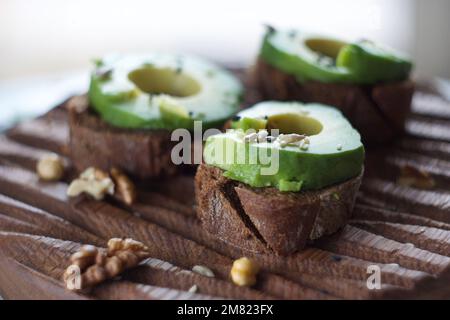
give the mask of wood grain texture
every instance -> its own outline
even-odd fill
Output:
[[[204,230],[195,215],[193,175],[187,174],[169,179],[139,185],[139,201],[131,206],[125,206],[112,199],[97,202],[86,197],[68,199],[66,195],[67,184],[73,175],[69,160],[65,159],[69,174],[62,182],[46,183],[39,180],[34,172],[35,163],[44,153],[55,152],[65,157],[68,153],[67,117],[64,108],[57,108],[45,116],[20,125],[0,137],[0,283],[0,295],[7,299],[211,299],[215,298],[262,299],[327,299],[450,298],[450,193],[449,186],[450,146],[448,101],[430,93],[418,92],[413,101],[413,113],[408,119],[408,135],[397,140],[392,146],[368,151],[368,164],[361,191],[358,195],[353,220],[338,233],[309,244],[306,249],[287,257],[259,254],[250,255],[262,268],[255,288],[245,289],[234,286],[228,278],[232,260],[244,255],[240,250],[219,240]],[[91,291],[78,294],[65,289],[60,277],[71,253],[85,243],[104,246],[110,237],[130,237],[143,242],[150,247],[152,257],[137,268],[126,272],[119,280],[107,282]],[[425,190],[401,186],[396,183],[398,172],[403,164],[413,165],[429,172],[437,182],[435,189]],[[382,290],[369,290],[366,285],[367,268],[372,265],[379,265],[382,275]],[[190,271],[194,265],[206,265],[214,271],[216,278],[206,278]],[[250,89],[245,105],[258,100],[258,94]],[[187,291],[195,284],[200,290],[195,294]]]

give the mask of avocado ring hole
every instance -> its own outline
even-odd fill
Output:
[[[149,94],[165,94],[176,97],[188,97],[196,94],[201,91],[201,86],[197,80],[190,76],[177,70],[170,68],[159,68],[151,66],[148,66],[131,71],[128,75],[129,80],[133,82],[140,90]]]
[[[269,130],[278,129],[280,133],[285,134],[299,134],[308,136],[317,135],[322,131],[323,127],[321,123],[317,119],[300,114],[296,113],[284,113],[273,115],[268,117],[268,122],[267,126]]]
[[[305,45],[310,49],[315,52],[333,59],[336,60],[337,57],[340,51],[347,43],[342,41],[323,38],[312,38],[305,41]]]

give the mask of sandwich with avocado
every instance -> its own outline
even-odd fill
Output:
[[[150,54],[137,56],[110,56],[96,62],[90,81],[88,95],[74,98],[69,104],[72,161],[79,171],[91,166],[106,170],[116,167],[133,176],[144,179],[174,174],[178,169],[171,159],[171,151],[174,144],[171,140],[172,131],[179,128],[193,130],[195,121],[201,121],[203,129],[223,126],[224,121],[238,111],[242,90],[240,82],[227,71],[207,61],[188,56],[163,54]]]
[[[269,101],[260,103],[237,114],[231,124],[232,128],[224,133],[208,137],[204,149],[204,163],[198,169],[195,180],[196,196],[198,207],[197,213],[205,229],[226,242],[247,251],[258,253],[273,253],[281,255],[288,255],[300,250],[310,241],[335,232],[347,223],[350,217],[363,172],[364,150],[359,134],[337,108],[314,103],[280,102]]]
[[[296,100],[306,102],[315,102],[337,106],[361,133],[364,142],[377,143],[386,142],[403,132],[406,115],[409,111],[415,84],[410,79],[412,62],[402,54],[368,40],[349,42],[331,37],[294,30],[277,30],[269,26],[264,37],[255,69],[254,78],[264,99],[287,100]]]

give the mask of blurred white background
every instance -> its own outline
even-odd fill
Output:
[[[20,76],[87,67],[91,58],[113,51],[123,52],[153,50],[180,51],[200,54],[225,63],[246,64],[251,62],[258,50],[263,22],[278,26],[306,28],[353,39],[362,37],[377,40],[407,52],[416,59],[418,74],[450,76],[450,1],[446,0],[261,0],[257,1],[243,0],[194,0],[186,1],[164,0],[155,1],[143,0],[0,0],[0,79],[12,79]]]
[[[198,54],[229,65],[247,65],[251,63],[258,51],[264,22],[279,27],[295,27],[322,32],[351,39],[368,38],[376,40],[406,52],[414,58],[417,76],[438,76],[450,78],[450,1],[446,0],[192,0],[187,1],[165,0],[0,0],[0,129],[6,120],[15,121],[23,115],[18,110],[37,113],[42,112],[68,95],[86,89],[88,68],[92,59],[109,52],[164,51],[175,51]]]

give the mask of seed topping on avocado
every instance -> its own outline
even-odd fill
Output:
[[[276,30],[273,26],[268,24],[264,24],[264,25],[266,29],[268,34],[271,34],[276,32]]]
[[[254,132],[249,134],[245,136],[244,137],[244,142],[248,142],[251,143],[259,141],[258,140],[258,134]]]
[[[297,35],[297,30],[291,30],[290,32],[289,30],[288,36],[291,38],[295,38]]]
[[[92,63],[98,68],[104,65],[104,64],[103,60],[99,58],[96,58],[92,60]]]
[[[183,72],[183,61],[181,57],[178,57],[176,62],[176,66],[175,73],[179,75],[180,74]]]
[[[300,146],[300,149],[304,151],[307,151],[309,148],[310,144],[310,140],[306,137],[302,142]]]
[[[215,76],[215,74],[216,74],[214,70],[209,70],[206,72],[206,76],[210,78]]]
[[[329,67],[334,67],[336,62],[335,59],[334,59],[323,54],[317,53],[317,63],[324,66]]]
[[[300,142],[306,138],[306,136],[304,135],[298,134],[292,133],[294,134],[280,134],[277,138],[276,142],[278,142],[282,148],[283,147],[289,145],[299,145]]]
[[[111,68],[99,67],[100,68],[96,69],[95,74],[99,79],[105,81],[110,79],[112,74],[112,70]]]
[[[315,190],[344,181],[361,173],[364,159],[364,148],[357,132],[337,109],[324,105],[269,101],[260,103],[239,113],[240,120],[231,123],[231,129],[224,133],[208,137],[206,142],[204,155],[205,163],[225,170],[224,177],[245,183],[253,187],[274,187],[283,192],[287,191],[298,192],[302,190]],[[342,151],[337,150],[337,145],[346,143]],[[227,158],[223,158],[223,147],[232,149],[226,149]],[[261,171],[269,168],[275,169],[271,172]],[[259,156],[262,149],[268,153],[261,153],[262,157]],[[267,114],[268,118],[264,119]]]
[[[306,135],[298,134],[294,133],[290,134],[280,134],[277,136],[271,136],[266,129],[261,129],[256,132],[252,132],[242,137],[243,141],[249,143],[261,143],[266,142],[273,143],[278,146],[282,148],[288,146],[298,146],[302,150],[308,150],[310,143],[310,141]]]
[[[258,134],[257,135],[258,142],[266,142],[267,140],[268,134],[267,130],[263,129],[264,130],[259,130]]]

